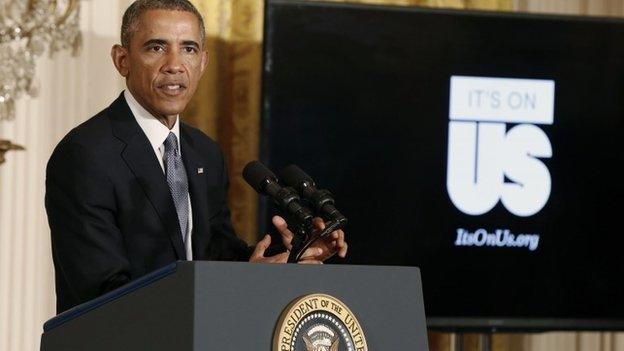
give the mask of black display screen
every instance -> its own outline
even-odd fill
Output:
[[[349,258],[335,263],[420,266],[429,326],[444,328],[576,329],[623,329],[624,305],[618,302],[624,294],[621,218],[624,189],[619,170],[624,161],[624,23],[616,20],[431,10],[415,8],[346,5],[285,1],[268,1],[265,28],[262,159],[275,171],[289,164],[297,164],[316,180],[318,186],[332,190],[342,212],[348,217]]]

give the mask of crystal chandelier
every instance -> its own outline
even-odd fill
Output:
[[[15,100],[26,94],[36,98],[38,94],[38,83],[35,79],[35,59],[48,50],[50,56],[59,51],[71,48],[74,56],[78,53],[81,43],[81,35],[79,29],[79,0],[0,0],[0,120],[12,120],[15,115]]]

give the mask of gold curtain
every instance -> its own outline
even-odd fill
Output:
[[[192,0],[202,13],[206,23],[206,45],[209,57],[209,63],[196,94],[183,116],[186,121],[196,126],[219,142],[225,155],[230,175],[230,206],[232,213],[234,226],[241,237],[250,243],[255,243],[257,236],[257,197],[253,189],[244,182],[241,175],[242,170],[247,162],[258,158],[262,37],[263,11],[263,2],[258,0]]]
[[[334,2],[360,3],[373,4],[412,6],[440,7],[445,8],[476,9],[484,10],[511,10],[513,5],[512,0],[328,0]]]

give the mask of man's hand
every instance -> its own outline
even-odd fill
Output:
[[[299,263],[321,263],[332,256],[337,253],[339,257],[346,257],[348,246],[344,238],[344,232],[341,230],[336,230],[327,236],[316,240],[304,253]],[[282,236],[283,243],[290,251],[292,248],[291,242],[294,234],[288,229],[286,221],[281,216],[274,216],[272,222]],[[314,225],[317,230],[322,230],[325,228],[325,224],[321,218],[314,218]]]
[[[267,234],[256,246],[248,262],[257,263],[287,263],[290,252],[289,250],[275,255],[266,257],[264,256],[265,252],[270,245],[271,241],[271,236]],[[312,257],[304,257],[297,263],[304,264],[322,264],[322,262],[317,260]],[[313,252],[320,253],[320,251],[316,250],[310,250]]]
[[[270,245],[271,241],[271,237],[267,234],[256,246],[248,262],[257,263],[286,263],[288,259],[289,255],[289,251],[288,251],[272,256],[265,257],[264,255],[266,250]]]

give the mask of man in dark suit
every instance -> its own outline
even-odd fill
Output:
[[[176,260],[248,260],[252,262],[286,262],[288,251],[265,257],[265,250],[270,244],[270,236],[265,236],[254,248],[250,248],[234,234],[226,201],[228,178],[223,156],[217,144],[200,131],[180,122],[179,117],[194,93],[207,62],[207,53],[203,50],[204,28],[202,17],[187,0],[139,0],[130,6],[124,15],[122,26],[122,44],[113,46],[111,54],[116,68],[126,79],[127,89],[107,108],[71,131],[58,145],[48,163],[46,185],[46,207],[51,228],[53,256],[56,272],[57,312],[61,312],[89,300]],[[319,263],[336,253],[344,258],[347,248],[342,231],[337,231],[307,251],[302,263]],[[280,233],[284,245],[289,249],[292,236],[283,219],[277,216],[272,220]]]

